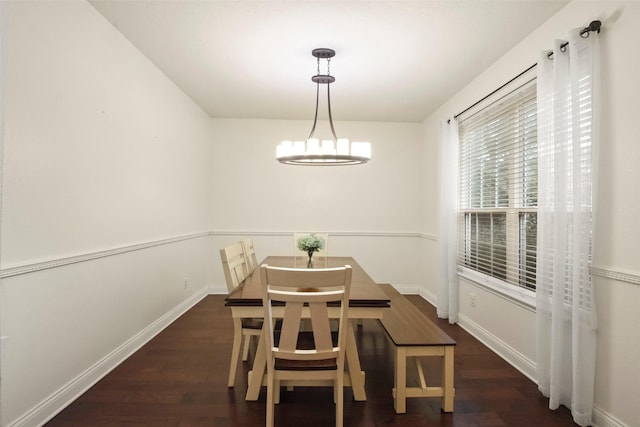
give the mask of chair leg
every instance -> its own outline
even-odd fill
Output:
[[[275,382],[274,397],[274,404],[279,404],[280,402],[281,389],[281,385],[279,380],[276,380]]]
[[[233,318],[234,330],[234,335],[232,349],[228,381],[228,387],[233,387],[234,385],[236,374],[238,361],[240,354],[240,347],[242,343],[242,324],[241,319],[237,318]]]
[[[266,418],[266,427],[273,427],[274,423],[274,390],[275,386],[274,381],[273,374],[268,374],[267,387],[267,395]]]
[[[335,393],[337,398],[336,401],[336,427],[343,427],[343,413],[344,395],[343,374],[339,372],[336,379],[335,383],[336,385],[335,389],[336,389]]]
[[[251,342],[251,335],[244,335],[244,339],[243,350],[242,359],[245,363],[248,359],[249,349]]]

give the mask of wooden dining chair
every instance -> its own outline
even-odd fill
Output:
[[[259,337],[261,333],[263,323],[262,319],[246,318],[239,319],[233,318],[234,330],[234,335],[229,373],[228,382],[228,387],[233,387],[235,380],[238,362],[244,336],[244,344],[242,354],[242,360],[247,362],[252,337]],[[230,293],[245,279],[249,272],[242,243],[236,243],[220,250],[223,269],[229,293]]]
[[[241,241],[245,258],[245,262],[249,272],[252,272],[258,265],[257,260],[254,243],[252,238],[246,238]]]
[[[328,381],[333,383],[336,408],[336,426],[343,427],[344,368],[350,285],[352,273],[351,266],[323,269],[295,269],[272,267],[265,264],[260,267],[263,295],[264,319],[272,319],[267,322],[268,332],[265,336],[267,373],[267,392],[266,427],[272,427],[274,423],[274,405],[279,401],[280,385],[307,384],[319,381],[324,383]],[[339,324],[337,332],[337,341],[334,341],[329,319],[329,310],[334,310],[339,304]],[[312,333],[301,332],[301,323],[304,318],[311,318]],[[278,319],[283,319],[278,334],[273,325]],[[284,303],[283,315],[274,316],[274,309],[281,310]]]
[[[293,232],[294,258],[294,267],[305,267],[307,264],[307,253],[298,249],[298,239],[307,235],[314,234],[322,238],[325,243],[324,248],[314,253],[313,257],[314,261],[314,266],[319,267],[327,267],[328,245],[328,233],[316,232]]]

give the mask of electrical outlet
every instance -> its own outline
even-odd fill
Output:
[[[476,307],[476,295],[472,293],[470,295],[470,306],[474,308]]]
[[[186,277],[184,280],[184,289],[185,291],[188,287],[188,280]]]

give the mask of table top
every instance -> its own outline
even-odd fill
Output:
[[[350,307],[390,307],[390,299],[376,284],[352,257],[327,257],[326,267],[341,267],[349,264],[352,268],[352,279],[350,293]],[[262,301],[260,271],[258,266],[226,299],[226,306],[262,306]],[[294,257],[290,256],[269,256],[260,264],[267,264],[271,266],[284,267],[294,267]],[[297,265],[300,265],[300,258]],[[302,262],[307,262],[303,258]],[[315,264],[320,264],[317,260]]]

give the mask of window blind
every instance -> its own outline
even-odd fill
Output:
[[[458,264],[462,267],[477,271],[518,286],[535,290],[537,215],[537,145],[536,90],[534,79],[507,94],[489,106],[467,118],[460,121],[459,179],[458,204],[459,209],[458,246]]]

